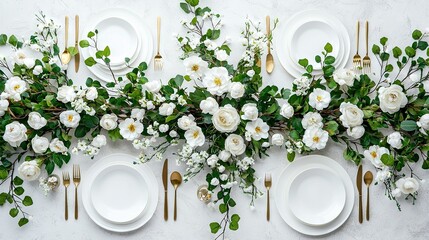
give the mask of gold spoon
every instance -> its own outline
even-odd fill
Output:
[[[173,171],[170,177],[170,181],[173,186],[175,190],[174,201],[174,221],[176,221],[177,217],[177,189],[182,182],[182,177],[180,173],[176,171]]]
[[[274,68],[274,63],[273,56],[271,53],[270,40],[268,40],[268,53],[266,59],[266,69],[267,73],[271,74]],[[270,26],[270,17],[268,16],[267,15],[266,19],[267,37],[270,37],[271,33]]]
[[[71,60],[71,55],[68,50],[68,35],[69,23],[69,19],[67,15],[65,18],[65,49],[63,53],[61,55],[61,61],[63,65],[64,65],[68,64]]]
[[[366,213],[366,218],[368,222],[369,220],[369,187],[371,184],[373,180],[373,175],[371,171],[367,171],[364,175],[364,183],[366,184],[367,188],[367,196]]]

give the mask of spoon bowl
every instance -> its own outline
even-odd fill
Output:
[[[366,184],[367,188],[367,197],[366,214],[366,218],[368,222],[369,220],[369,188],[373,180],[373,175],[371,171],[367,171],[364,175],[364,183]]]
[[[67,15],[65,18],[65,48],[63,52],[60,57],[61,61],[62,64],[64,65],[68,64],[71,60],[71,55],[67,48],[68,44],[68,37],[69,19]]]
[[[176,221],[177,217],[177,189],[180,185],[182,182],[182,177],[180,173],[176,171],[173,171],[170,177],[170,181],[173,186],[175,190],[174,205],[174,221]]]

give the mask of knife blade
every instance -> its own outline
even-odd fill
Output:
[[[77,51],[77,54],[75,56],[75,72],[77,73],[79,70],[80,60],[79,45],[78,40],[79,42],[79,17],[77,14],[75,17],[75,47]]]
[[[363,215],[362,198],[362,174],[363,168],[361,164],[358,169],[357,175],[356,178],[356,183],[359,195],[359,222],[362,223],[363,221]]]
[[[168,200],[167,196],[168,182],[168,159],[165,159],[163,166],[162,174],[162,178],[164,189],[164,220],[167,221],[168,219]]]

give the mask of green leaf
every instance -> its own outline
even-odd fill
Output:
[[[211,231],[211,233],[216,234],[221,228],[220,224],[216,222],[212,222],[211,224],[210,222],[210,226],[209,224]]]
[[[383,36],[380,40],[380,45],[381,43],[384,47],[385,46],[388,40],[388,38],[384,37]]]
[[[197,6],[199,4],[199,0],[186,0],[187,4],[188,3],[193,7]]]
[[[327,56],[324,61],[325,65],[326,64],[332,65],[335,61],[335,57],[331,56]]]
[[[25,206],[31,206],[33,203],[32,198],[29,196],[25,196],[23,200],[22,199],[22,204]]]
[[[0,46],[2,46],[6,44],[7,42],[7,35],[5,34],[1,34],[0,37]]]
[[[5,169],[0,169],[0,179],[6,179],[7,178],[9,174],[7,170]]]
[[[19,177],[18,176],[14,177],[14,178],[13,182],[15,186],[19,186],[23,184],[23,180]]]
[[[231,208],[232,207],[236,206],[236,202],[231,198],[230,200],[229,198],[228,204]]]
[[[181,5],[180,6],[183,11],[188,14],[190,13],[190,10],[188,4],[184,2],[183,2],[179,4]]]
[[[108,131],[109,138],[113,141],[115,141],[123,138],[120,133],[120,132],[119,128],[116,128],[116,129]]]
[[[372,47],[372,52],[377,55],[380,54],[381,49],[380,48],[379,46],[374,44]]]
[[[229,229],[234,231],[238,230],[239,226],[238,222],[230,222],[229,227]]]
[[[89,33],[88,31],[87,37],[90,38],[94,37],[95,35],[95,33],[91,31]]]
[[[90,46],[89,42],[86,40],[82,40],[79,42],[79,46],[82,48],[86,48]]]
[[[422,168],[426,170],[429,169],[429,159],[428,161],[427,159],[423,161]]]
[[[333,48],[331,44],[329,43],[327,43],[324,48],[324,49],[327,53],[331,53],[333,50]]]
[[[226,212],[228,210],[228,206],[225,204],[223,203],[219,205],[219,210],[222,214]]]
[[[16,47],[18,44],[18,38],[17,40],[16,36],[12,35],[9,37],[9,42],[8,40],[9,44],[10,44]]]
[[[6,202],[6,200],[8,196],[8,194],[4,192],[3,192],[1,193],[0,194],[0,206],[3,206]]]
[[[336,134],[337,134],[339,125],[337,122],[332,120],[332,121],[327,122],[325,126],[325,130],[328,131],[329,135],[332,136]]]
[[[381,157],[381,161],[382,161],[384,165],[389,166],[393,166],[394,164],[394,159],[392,155],[388,154],[383,154]]]
[[[417,54],[416,53],[415,49],[409,46],[408,45],[405,49],[405,52],[408,57],[413,57]]]
[[[240,218],[238,214],[233,214],[231,217],[231,221],[234,222],[239,222],[240,220]]]
[[[76,56],[74,55],[78,54],[78,49],[74,47],[68,47],[67,49],[71,56]]]
[[[45,165],[45,170],[46,170],[48,174],[52,174],[53,170],[54,170],[55,166],[54,162],[50,161]]]
[[[402,122],[401,122],[400,126],[402,130],[407,131],[414,131],[418,129],[417,123],[415,121],[411,120],[406,120]]]
[[[296,152],[288,152],[287,154],[287,158],[289,162],[292,162],[294,159],[296,154],[294,153]]]
[[[26,218],[21,218],[18,223],[19,226],[21,227],[28,223],[30,221]]]
[[[84,61],[86,65],[90,67],[96,64],[97,63],[93,57],[88,57],[90,58],[85,59],[85,61]]]
[[[396,59],[397,58],[402,55],[402,50],[398,47],[394,47],[392,50],[393,55]]]
[[[422,36],[422,32],[419,30],[414,30],[412,34],[412,38],[415,40],[417,40],[421,38]]]
[[[21,187],[18,187],[14,189],[14,193],[18,195],[19,196],[23,194],[25,190]]]
[[[11,210],[10,208],[9,215],[14,218],[18,215],[19,211],[17,208],[12,208]]]
[[[299,65],[305,68],[306,68],[308,64],[308,60],[306,59],[300,59],[298,62]]]
[[[79,125],[76,129],[74,134],[76,138],[81,138],[85,137],[85,136],[90,129],[89,129],[86,127],[82,125]]]
[[[103,51],[104,56],[106,57],[110,56],[111,52],[109,46],[106,46],[104,50]]]

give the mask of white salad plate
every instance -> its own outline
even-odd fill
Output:
[[[343,182],[335,173],[323,168],[311,168],[300,173],[292,181],[288,192],[289,202],[289,207],[296,218],[307,224],[315,226],[327,224],[337,218],[345,206],[346,198],[346,194]]]
[[[149,167],[145,165],[134,165],[138,158],[125,154],[112,154],[97,160],[85,174],[87,178],[82,184],[82,202],[85,210],[91,219],[99,226],[107,230],[115,232],[128,232],[133,231],[141,227],[151,219],[156,209],[158,201],[158,183],[153,173]]]
[[[286,223],[293,229],[305,235],[318,236],[328,234],[343,225],[350,215],[354,206],[354,190],[352,181],[347,173],[341,165],[334,160],[325,156],[315,155],[308,155],[295,160],[284,169],[279,178],[275,192],[276,193],[275,200],[279,213]],[[290,209],[294,206],[291,205],[289,193],[294,184],[298,183],[299,179],[305,176],[299,177],[298,176],[311,169],[322,169],[330,172],[334,176],[340,180],[344,187],[345,192],[345,203],[343,209],[337,217],[323,225],[310,225],[297,218],[294,213],[300,212],[296,209]],[[313,216],[315,219],[319,213],[320,215],[321,209],[314,212]],[[313,178],[310,182],[322,176],[321,174],[317,177]],[[337,196],[342,199],[344,196]],[[312,200],[306,200],[307,203]],[[311,195],[314,193],[307,193]],[[305,216],[308,218],[312,216]]]

